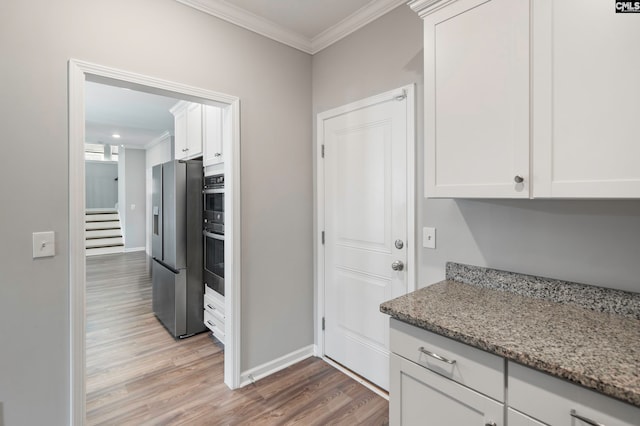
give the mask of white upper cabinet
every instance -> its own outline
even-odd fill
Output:
[[[635,122],[640,115],[640,50],[633,46],[640,37],[640,24],[636,14],[616,14],[613,2],[572,0],[414,0],[408,4],[424,18],[425,107],[425,196],[464,198],[640,198],[640,133]]]
[[[529,6],[526,0],[459,0],[426,16],[424,20],[425,98],[425,174],[427,195],[434,197],[474,197],[529,198]]]
[[[224,109],[219,107],[207,105],[203,105],[204,111],[203,120],[204,118],[203,131],[203,163],[204,167],[218,164],[224,162],[223,151],[223,117]]]
[[[174,130],[175,134],[174,149],[175,159],[187,159],[197,157],[202,155],[202,105],[197,103],[193,103],[182,101],[173,107],[170,111],[174,116]]]
[[[640,193],[640,87],[640,48],[636,45],[640,39],[640,15],[615,13],[615,2],[574,0],[532,0],[533,44],[532,94],[533,98],[533,187],[535,197],[586,198],[640,198]]]

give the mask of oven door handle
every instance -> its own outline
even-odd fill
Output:
[[[203,230],[203,235],[206,237],[208,237],[223,241],[224,241],[224,235],[217,234],[209,232],[205,230]]]
[[[224,194],[224,188],[217,188],[213,189],[203,189],[202,193],[205,194]]]

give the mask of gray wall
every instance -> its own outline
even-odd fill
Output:
[[[242,265],[242,367],[243,371],[313,343],[312,294],[312,241],[311,106],[311,60],[310,56],[170,0],[113,0],[108,2],[73,0],[27,2],[8,0],[0,2],[0,46],[2,69],[0,107],[4,139],[0,183],[2,238],[0,245],[0,394],[6,425],[69,424],[69,278],[67,62],[70,57],[241,97],[243,258]],[[31,232],[55,230],[57,257],[32,260]],[[282,268],[282,258],[288,259],[288,268]],[[41,206],[48,206],[48,214],[42,214]],[[27,159],[29,173],[24,173]]]
[[[124,176],[126,197],[125,195],[126,205],[121,206],[125,214],[124,232],[125,238],[125,250],[143,249],[146,245],[146,155],[144,150],[138,149],[125,149],[126,153],[125,158],[125,174]]]
[[[118,184],[116,179],[118,176],[118,167],[116,162],[92,161],[85,161],[86,208],[114,208],[118,200]]]
[[[422,21],[406,5],[400,7],[313,57],[313,114],[410,83],[417,83],[418,117],[417,194],[418,287],[443,280],[445,261],[454,261],[640,292],[640,201],[494,200],[435,200],[423,198],[423,82]],[[424,225],[437,227],[437,250],[421,248],[421,229]]]

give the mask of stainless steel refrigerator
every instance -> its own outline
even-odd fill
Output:
[[[202,223],[203,202],[202,197],[202,183],[203,177],[202,162],[194,160],[184,161],[176,160],[152,167],[152,302],[154,314],[174,337],[186,337],[206,330],[203,321],[204,286],[202,279],[203,260]]]

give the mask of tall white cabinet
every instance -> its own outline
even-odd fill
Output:
[[[408,4],[424,18],[425,102],[425,195],[429,197],[490,198],[640,198],[640,132],[635,124],[640,114],[640,80],[636,77],[640,66],[640,49],[635,48],[633,40],[640,40],[640,28],[637,15],[616,13],[613,2],[573,0],[413,0]]]

